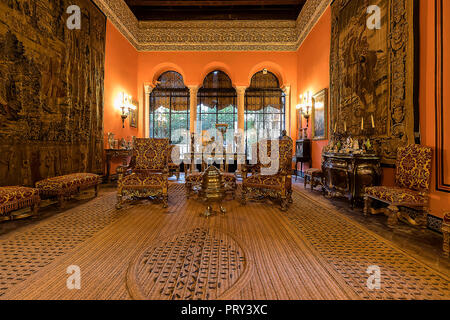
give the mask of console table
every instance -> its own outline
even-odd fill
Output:
[[[323,153],[322,158],[322,168],[324,179],[324,191],[331,197],[347,197],[353,209],[356,202],[362,200],[364,195],[364,191],[366,187],[380,185],[381,181],[382,171],[379,156],[368,154],[353,154],[331,153]]]
[[[127,165],[127,162],[128,158],[132,156],[132,150],[130,149],[105,149],[106,159],[106,179],[108,183],[111,181],[110,168],[111,170],[111,161],[114,159],[120,159],[122,160],[124,165]]]

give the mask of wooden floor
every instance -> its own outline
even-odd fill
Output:
[[[288,213],[283,213],[271,202],[251,202],[242,207],[237,201],[226,201],[227,214],[206,219],[199,214],[204,211],[204,204],[194,199],[186,201],[182,184],[172,184],[170,190],[169,208],[165,211],[160,204],[143,201],[128,206],[118,212],[114,208],[115,196],[113,192],[105,193],[98,198],[31,226],[12,232],[0,240],[11,253],[15,245],[29,233],[39,238],[39,228],[54,232],[61,244],[71,243],[53,251],[38,249],[39,245],[47,247],[45,240],[36,242],[37,260],[45,257],[45,251],[55,256],[47,263],[37,263],[31,271],[23,273],[20,279],[5,287],[1,299],[126,299],[137,298],[130,289],[135,286],[151,287],[152,278],[134,274],[130,278],[130,270],[158,244],[173,243],[165,240],[176,234],[190,234],[194,229],[218,231],[223,239],[228,239],[245,252],[243,268],[247,271],[247,279],[230,283],[230,287],[236,286],[230,299],[450,299],[449,275],[434,270],[372,232],[298,190],[294,191],[294,203]],[[367,288],[367,268],[371,265],[380,265],[382,275],[381,290],[371,290]],[[81,268],[81,290],[68,290],[66,284],[68,276],[66,268],[75,264]],[[0,251],[0,267],[12,277],[17,267],[6,251]],[[80,230],[64,231],[68,224],[77,224],[77,219],[83,219]],[[84,228],[90,229],[89,233],[83,234]],[[161,295],[161,299],[174,298]],[[215,274],[211,268],[208,273]]]

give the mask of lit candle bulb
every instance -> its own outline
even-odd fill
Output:
[[[337,123],[336,121],[334,128],[334,133],[336,133],[337,127]]]
[[[361,123],[361,130],[365,129],[364,128],[364,119],[362,116]]]
[[[346,122],[344,122],[344,130],[346,133],[347,129]]]
[[[371,116],[372,126],[372,128],[375,128],[374,118],[372,114]]]

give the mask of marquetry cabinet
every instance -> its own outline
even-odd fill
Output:
[[[380,158],[375,155],[365,154],[324,153],[322,156],[322,168],[324,179],[324,190],[327,195],[331,197],[344,197],[348,199],[352,207],[358,202],[362,202],[365,188],[371,186],[380,185],[381,181],[382,173],[380,162]]]

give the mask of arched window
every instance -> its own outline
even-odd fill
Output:
[[[221,71],[213,71],[206,76],[204,80],[203,85],[198,92],[197,121],[197,132],[201,133],[202,131],[214,128],[216,124],[228,124],[228,131],[233,132],[237,127],[237,117],[236,96],[236,92],[228,75]]]
[[[247,155],[251,156],[251,146],[262,138],[278,138],[285,128],[285,96],[280,87],[278,79],[273,73],[260,71],[252,76],[250,87],[246,89],[245,100],[245,117],[246,145]]]
[[[190,123],[189,90],[184,84],[183,77],[178,73],[174,71],[167,71],[158,78],[156,86],[150,94],[150,112],[149,119],[150,123],[149,130],[151,138],[170,138],[172,144],[176,144],[180,146],[182,153],[187,152],[188,143],[186,140],[186,132],[188,132]]]

